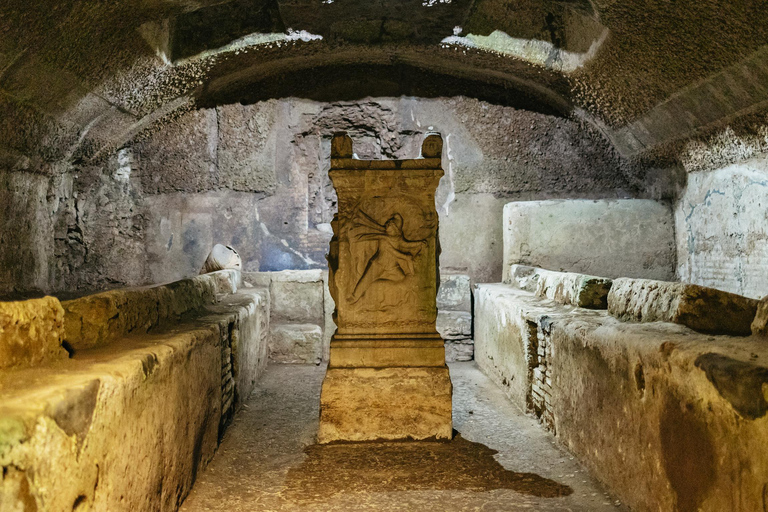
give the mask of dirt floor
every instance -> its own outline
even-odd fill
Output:
[[[320,386],[326,368],[312,366],[272,365],[228,430],[214,460],[200,476],[181,510],[185,512],[212,511],[413,511],[509,511],[516,510],[592,512],[626,510],[618,501],[606,494],[582,466],[554,443],[554,438],[532,418],[521,413],[471,362],[450,364],[454,391],[454,440],[450,442],[373,443],[316,445]]]

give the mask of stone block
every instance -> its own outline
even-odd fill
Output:
[[[471,293],[470,276],[461,274],[459,275],[440,275],[441,279],[440,286],[437,293],[437,305],[439,310],[464,311],[471,311]]]
[[[533,292],[536,296],[549,299],[561,304],[570,305],[592,309],[607,309],[607,297],[612,283],[611,279],[568,272],[557,272],[521,265],[511,265],[509,271],[508,282],[519,287],[524,290]]]
[[[439,311],[437,318],[436,327],[443,339],[463,339],[472,337],[472,317],[471,313],[464,311]]]
[[[318,364],[322,361],[323,353],[323,332],[320,326],[313,324],[273,324],[270,331],[269,348],[270,361],[280,363]]]
[[[218,295],[228,295],[235,291],[240,281],[240,272],[232,270],[223,270],[182,280],[159,286],[112,290],[61,303],[65,313],[64,322],[64,339],[73,349],[82,349],[107,344],[133,332],[144,332],[161,323],[176,321],[185,315],[201,310],[204,306],[214,304]]]
[[[271,305],[271,317],[273,322],[310,323],[320,325],[324,324],[324,289],[321,269],[307,271],[284,271],[272,273],[270,285]]]
[[[64,311],[58,300],[53,297],[43,297],[45,298],[14,302],[0,302],[0,369],[34,366],[53,359],[65,359],[68,353],[60,346],[63,333]]]
[[[627,200],[559,200],[512,202],[504,206],[504,250],[503,281],[508,282],[510,265],[518,264],[612,278],[624,276],[639,278],[668,280],[674,278],[675,267],[674,223],[670,207],[656,201],[631,199]]]
[[[448,367],[433,367],[347,368],[329,368],[322,385],[320,427],[318,435],[318,443],[328,443],[336,441],[415,440],[435,439],[446,440],[452,439],[452,388]]]
[[[611,315],[623,321],[650,322],[660,321],[678,323],[702,333],[746,336],[752,333],[751,327],[756,314],[759,301],[719,290],[691,284],[623,278],[615,280],[608,296],[608,310]]]
[[[474,357],[474,345],[471,339],[465,340],[453,340],[445,343],[446,362],[452,362],[471,361]]]
[[[758,336],[764,336],[768,337],[768,297],[764,297],[759,303],[755,317],[751,326],[752,334]]]

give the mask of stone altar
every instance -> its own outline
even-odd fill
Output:
[[[338,212],[332,223],[334,233],[329,252],[329,288],[337,307],[333,317],[338,328],[331,341],[329,366],[322,388],[318,442],[414,439],[450,439],[452,435],[451,382],[445,360],[444,342],[436,330],[439,244],[438,239],[438,218],[433,197],[443,172],[441,165],[442,138],[435,134],[428,135],[422,146],[422,158],[406,160],[360,160],[353,157],[352,140],[345,134],[337,134],[332,141],[331,167],[329,174],[338,195]]]

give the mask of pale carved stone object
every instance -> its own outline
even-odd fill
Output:
[[[241,270],[242,266],[241,258],[237,251],[231,247],[220,244],[215,244],[207,258],[201,270],[200,274],[204,274],[227,269]]]
[[[371,161],[352,158],[352,141],[346,134],[337,134],[332,141],[331,177],[338,196],[338,212],[332,224],[334,233],[329,252],[329,288],[336,305],[334,320],[338,328],[331,341],[329,369],[323,385],[319,437],[320,443],[385,439],[450,439],[452,434],[451,411],[451,387],[442,339],[435,328],[439,246],[437,236],[438,218],[434,203],[434,194],[443,172],[440,165],[441,141],[439,134],[426,137],[420,159]]]

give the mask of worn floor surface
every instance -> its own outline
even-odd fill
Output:
[[[450,365],[454,389],[454,427],[458,434],[450,443],[373,443],[321,446],[314,444],[318,420],[319,393],[325,367],[280,365],[270,366],[260,384],[228,430],[214,460],[199,477],[192,492],[180,510],[184,512],[215,511],[435,511],[573,511],[594,512],[626,510],[606,494],[575,460],[555,445],[552,436],[544,431],[533,418],[523,415],[471,362]]]

